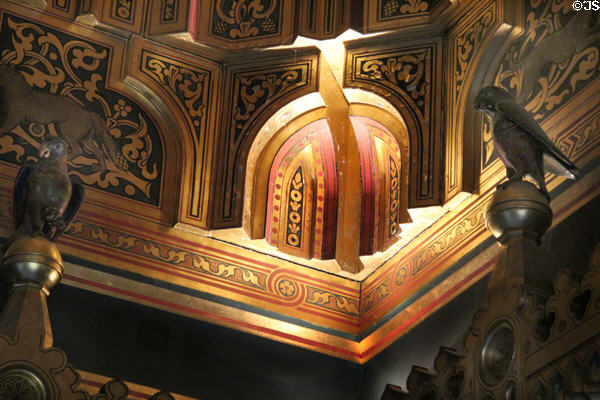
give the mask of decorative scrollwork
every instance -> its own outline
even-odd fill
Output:
[[[396,17],[427,12],[430,8],[431,1],[425,0],[384,0],[380,7],[380,19],[388,19]]]
[[[398,167],[392,156],[389,156],[389,177],[390,181],[389,200],[388,237],[391,238],[397,234],[399,230],[399,206],[400,198],[399,194],[400,190],[399,173]]]
[[[135,0],[116,0],[112,9],[112,17],[127,22],[132,22],[133,16],[132,10],[133,10]]]
[[[280,19],[281,1],[275,0],[216,0],[214,4],[213,15],[213,19],[211,32],[215,35],[227,39],[245,39],[253,37],[270,35],[278,33],[279,29]]]
[[[406,268],[402,267],[400,268],[399,268],[395,276],[395,283],[397,287],[401,287],[404,283],[408,274]]]
[[[536,120],[544,120],[600,75],[600,32],[593,25],[594,12],[573,13],[569,4],[558,0],[543,2],[531,0],[525,3],[526,29],[514,42],[503,58],[494,76],[493,84],[503,87],[513,95]],[[482,160],[484,168],[496,158],[490,153],[493,149],[490,122],[485,120],[482,128],[485,133],[482,137],[484,150]]]
[[[86,223],[76,221],[67,228],[67,235],[77,236],[93,242],[166,263],[221,279],[238,283],[261,290],[265,290],[266,274],[262,272],[243,267],[222,262],[216,259],[204,256],[181,249],[169,247],[160,243],[117,232],[113,230]]]
[[[357,59],[358,63],[355,74],[357,79],[364,79],[378,81],[384,81],[388,84],[401,91],[408,94],[423,115],[427,114],[426,107],[429,107],[429,97],[431,89],[429,81],[431,62],[431,48],[425,48],[413,51],[409,51],[399,55],[384,55],[377,57],[368,57]]]
[[[287,229],[286,236],[286,244],[298,248],[302,247],[303,206],[304,204],[304,181],[302,167],[299,167],[294,174],[290,182],[288,201]]]
[[[33,159],[40,141],[46,135],[57,135],[66,140],[71,148],[69,163],[72,168],[70,174],[82,183],[152,204],[158,204],[163,157],[162,148],[157,130],[152,121],[138,105],[122,95],[105,88],[104,78],[107,74],[112,48],[95,43],[88,42],[69,34],[4,13],[0,33],[1,52],[0,57],[3,85],[13,101],[33,96],[27,110],[11,109],[0,130],[0,155],[4,161],[19,163]],[[33,91],[32,86],[45,92]]]
[[[475,230],[483,228],[484,224],[484,212],[487,205],[483,204],[448,228],[436,241],[410,259],[409,266],[413,276],[417,274],[424,268],[433,262],[447,250],[463,242]]]
[[[170,23],[175,21],[177,16],[176,13],[178,5],[177,0],[165,0],[162,2],[161,19],[161,23]]]
[[[198,255],[194,255],[192,258],[192,263],[195,269],[214,276],[225,279],[239,282],[249,286],[255,287],[264,290],[265,288],[265,275],[261,273],[248,269],[225,263],[215,263],[214,261]]]
[[[378,304],[391,293],[390,290],[390,286],[388,282],[384,282],[371,291],[361,300],[360,305],[360,313],[363,314],[370,310]]]
[[[235,100],[236,98],[235,111],[233,117],[234,122],[235,138],[237,139],[244,127],[244,123],[250,120],[253,114],[260,108],[276,97],[279,97],[305,84],[308,71],[302,66],[299,68],[295,68],[287,70],[256,74],[252,73],[243,73],[237,74],[236,79]]]
[[[226,166],[222,172],[222,176],[224,188],[220,208],[219,222],[229,224],[240,215],[242,197],[240,193],[242,189],[246,159],[245,155],[253,138],[249,136],[250,132],[257,132],[253,124],[260,117],[269,114],[287,99],[297,98],[300,94],[305,94],[315,86],[314,73],[314,59],[304,59],[284,62],[268,69],[261,69],[241,70],[232,74],[231,78],[230,107],[231,113],[227,119],[230,123],[227,135],[228,151],[226,157]]]
[[[486,33],[495,20],[495,9],[492,4],[489,8],[485,10],[481,16],[471,25],[466,30],[456,37],[454,44],[457,64],[454,72],[455,84],[455,99],[461,91],[470,65],[470,62]]]
[[[209,95],[207,85],[211,77],[210,71],[205,70],[181,63],[153,53],[144,50],[142,54],[143,64],[141,67],[141,71],[168,89],[169,92],[187,112],[186,114],[190,126],[196,133],[198,137],[200,135]]]
[[[356,300],[343,296],[311,287],[308,287],[308,292],[306,300],[307,303],[353,316],[358,316],[359,312],[358,304]]]

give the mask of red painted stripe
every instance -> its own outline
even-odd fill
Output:
[[[367,292],[372,288],[379,285],[383,281],[388,278],[385,273],[397,266],[401,261],[408,259],[418,251],[419,251],[425,246],[431,245],[431,243],[427,243],[428,240],[445,228],[440,226],[435,232],[413,249],[394,263],[382,270],[378,277],[364,286],[363,293]],[[554,216],[556,218],[560,216],[570,208],[574,204],[591,193],[597,188],[593,185],[589,188],[578,197],[556,212]],[[462,218],[465,213],[464,211],[471,211],[478,207],[474,207],[465,210],[454,218],[455,224],[447,230],[452,230],[456,224],[456,220]],[[479,201],[481,202],[487,193],[496,188],[492,187],[482,194]],[[548,182],[549,183],[558,178],[557,176],[553,176]],[[377,269],[374,274],[380,272]]]
[[[365,125],[365,118],[353,116],[351,120],[354,129],[359,151],[361,174],[362,189],[361,208],[362,212],[361,219],[360,244],[360,255],[367,255],[373,254],[375,250],[374,235],[374,230],[375,218],[378,218],[374,215],[375,191],[375,179],[373,167],[374,161],[372,150],[371,140],[368,129]]]
[[[223,251],[206,246],[195,244],[195,247],[204,249],[230,257],[230,260],[221,260],[233,263],[238,262],[240,266],[251,268],[256,268],[262,272],[269,273],[273,272],[273,270],[281,269],[281,267],[275,264],[269,264],[238,255],[238,254]],[[290,275],[309,281],[316,282],[324,285],[329,288],[337,288],[349,293],[356,295],[360,294],[360,290],[352,288],[346,286],[310,276],[290,270],[285,271],[289,271]],[[269,267],[268,271],[256,267],[256,264]],[[60,242],[68,240],[68,236],[62,236],[59,241]],[[250,265],[239,262],[233,260],[241,260],[250,263]],[[182,240],[182,242],[186,242],[193,245],[193,242]],[[197,254],[201,256],[211,256],[207,254]],[[185,250],[193,252],[193,250],[187,249],[183,249]],[[325,275],[331,275],[324,272]],[[118,222],[113,220],[113,222],[118,223]],[[354,283],[356,281],[350,281]]]
[[[424,278],[413,280],[410,285],[405,286],[402,291],[397,292],[393,295],[387,298],[381,303],[367,311],[363,316],[370,314],[379,309],[384,308],[390,303],[394,303],[398,296],[413,287],[424,279]],[[573,207],[572,206],[599,189],[597,186],[592,185],[590,188],[580,194],[577,198],[573,199],[554,214],[556,219]],[[467,245],[468,243],[446,255],[434,264],[435,265],[441,264],[450,257],[451,257]],[[366,320],[361,320],[361,329],[365,329],[365,324],[372,322],[377,315],[374,315],[373,317]],[[469,238],[469,241],[475,240],[487,231],[483,230],[473,238]]]
[[[267,206],[267,212],[265,234],[265,238],[270,245],[271,222],[272,218],[273,198],[273,194],[275,185],[276,175],[283,160],[294,146],[313,131],[318,129],[318,124],[324,120],[319,120],[307,125],[291,135],[281,147],[278,151],[272,163],[269,175]]]
[[[114,253],[116,252],[105,252],[94,248],[90,248],[77,243],[72,243],[71,246],[83,250],[93,252],[135,265],[141,268],[153,270],[172,275],[191,281],[209,286],[214,287],[245,296],[268,303],[280,306],[289,306],[289,302],[278,301],[272,298],[258,295],[253,291],[251,292],[249,288],[232,281],[226,281],[229,286],[219,284],[218,277],[206,276],[208,279],[212,278],[216,280],[208,280],[197,277],[193,277],[178,273],[172,270],[160,268],[149,264],[133,261],[129,258],[119,256]]]
[[[361,360],[365,358],[380,347],[389,341],[394,339],[394,337],[406,329],[407,329],[416,323],[421,317],[425,316],[434,308],[477,276],[483,272],[496,262],[497,256],[478,269],[470,274],[449,290],[444,293],[417,313],[403,323],[368,349],[361,353],[359,357]]]
[[[333,140],[327,125],[327,130],[319,130],[319,136],[324,174],[325,195],[324,197],[323,230],[322,259],[330,259],[335,258],[337,223],[338,192],[337,171],[335,151]]]
[[[229,318],[191,308],[122,289],[109,286],[95,282],[65,274],[64,279],[84,284],[111,292],[152,303],[160,305],[164,307],[196,315],[214,319],[232,325],[254,330],[295,342],[329,351],[334,353],[346,355],[361,361],[367,357],[373,352],[386,343],[391,340],[398,334],[413,325],[423,316],[448,297],[457,291],[496,261],[496,257],[472,273],[449,290],[444,293],[418,313],[406,321],[368,349],[360,354],[334,346],[325,344],[308,339],[248,323],[234,320]]]
[[[356,316],[352,316],[333,310],[319,307],[311,303],[304,303],[302,306],[298,307],[298,310],[323,318],[330,320],[337,321],[342,324],[351,326],[357,328],[358,326],[358,319]],[[339,316],[341,315],[347,318],[346,320],[332,316],[333,315],[327,315],[327,312]],[[323,312],[318,312],[313,309],[317,309]],[[349,332],[352,333],[357,333],[355,332]]]
[[[172,271],[151,266],[144,263],[134,262],[132,260],[119,256],[114,253],[108,253],[100,250],[89,248],[73,242],[72,247],[78,248],[83,250],[94,251],[98,254],[107,256],[110,255],[113,259],[117,259],[131,263],[142,268],[151,269],[177,276],[202,284],[238,294],[276,306],[282,306],[289,307],[294,305],[289,302],[276,300],[275,294],[269,293],[266,295],[262,296],[242,285],[235,282],[226,282],[232,286],[226,286],[214,281],[192,277],[188,277],[184,275],[175,273]],[[308,310],[301,311],[330,320],[334,323],[340,323],[352,327],[357,327],[356,320],[343,320],[339,318],[331,317]],[[304,298],[299,298],[300,304],[304,301]],[[210,279],[209,275],[207,278]]]
[[[361,318],[361,328],[365,329],[364,327],[376,322],[378,320],[377,316],[382,314],[381,308],[386,309],[391,302],[394,308],[397,298],[404,294],[409,290],[425,279],[425,274],[421,274],[421,277],[410,281],[411,283],[407,285],[400,290],[389,296],[380,303],[363,314],[361,317],[371,314],[369,318],[365,319]],[[444,261],[451,257],[458,252],[464,247],[470,243],[470,241],[474,240],[486,232],[484,229],[480,233],[469,239],[469,242],[458,248],[446,255],[433,265],[437,266],[442,265]],[[376,314],[375,311],[379,311]]]
[[[490,188],[480,196],[475,206],[463,210],[456,216],[451,219],[451,225],[443,225],[438,228],[425,239],[404,255],[397,260],[397,262],[402,262],[409,259],[416,254],[432,244],[431,240],[436,237],[439,232],[446,230],[450,231],[455,228],[464,217],[475,210],[481,203],[489,201],[486,197],[486,194],[494,188]],[[368,291],[380,281],[386,279],[387,273],[398,264],[392,263],[384,268],[376,269],[371,276],[375,274],[379,275],[363,287],[363,292]]]
[[[157,242],[170,246],[176,246],[187,251],[193,252],[199,249],[205,250],[227,256],[233,259],[245,261],[251,263],[253,267],[257,265],[273,269],[279,267],[276,265],[262,262],[249,258],[241,256],[239,254],[226,251],[215,248],[195,242],[169,235],[163,232],[159,232],[145,228],[139,225],[130,224],[122,220],[117,220],[103,215],[88,211],[81,210],[79,214],[83,216],[90,216],[104,223],[108,222],[117,226],[124,227],[128,227],[138,232],[146,234]],[[182,244],[190,247],[182,246]]]
[[[580,194],[580,196],[570,202],[555,213],[554,218],[557,218],[561,216],[574,205],[587,197],[587,196],[596,191],[600,191],[600,187],[592,185],[592,186]]]
[[[198,2],[194,1],[192,1],[190,5],[189,11],[188,22],[188,30],[191,35],[191,36],[195,38],[197,34],[197,20],[198,6]]]

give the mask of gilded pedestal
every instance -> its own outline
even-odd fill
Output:
[[[493,197],[485,216],[486,220],[486,225],[502,246],[501,252],[495,269],[490,280],[489,287],[493,288],[501,282],[508,283],[521,283],[526,285],[530,290],[549,293],[551,291],[552,271],[547,271],[541,263],[541,256],[539,246],[542,236],[551,225],[553,215],[547,198],[531,183],[523,181],[512,181],[498,187]]]

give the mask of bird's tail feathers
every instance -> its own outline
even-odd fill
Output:
[[[574,164],[570,163],[566,163],[558,159],[547,153],[544,153],[543,159],[544,169],[548,172],[553,173],[557,175],[563,176],[569,179],[576,179],[579,175],[579,170]]]

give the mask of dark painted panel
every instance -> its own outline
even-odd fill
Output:
[[[418,325],[364,365],[364,382],[361,395],[361,400],[379,400],[388,382],[406,388],[406,380],[413,365],[423,366],[432,370],[434,361],[440,346],[459,348],[470,324],[473,314],[485,304],[488,276],[472,286],[444,307]]]
[[[364,374],[361,400],[379,400],[388,382],[406,388],[406,380],[413,365],[418,365],[433,370],[433,363],[441,345],[461,350],[463,339],[469,329],[473,315],[477,310],[484,307],[487,298],[486,291],[488,276],[471,287],[387,348],[364,365]],[[556,273],[563,268],[567,268],[582,276],[588,265],[590,256],[595,247],[600,241],[600,196],[589,202],[542,237],[542,249],[545,265]]]
[[[137,383],[207,400],[214,399],[324,399],[358,399],[362,375],[361,367],[353,363],[217,326],[60,284],[49,297],[49,307],[56,345],[67,353],[69,361],[77,368],[107,376],[112,376]]]

